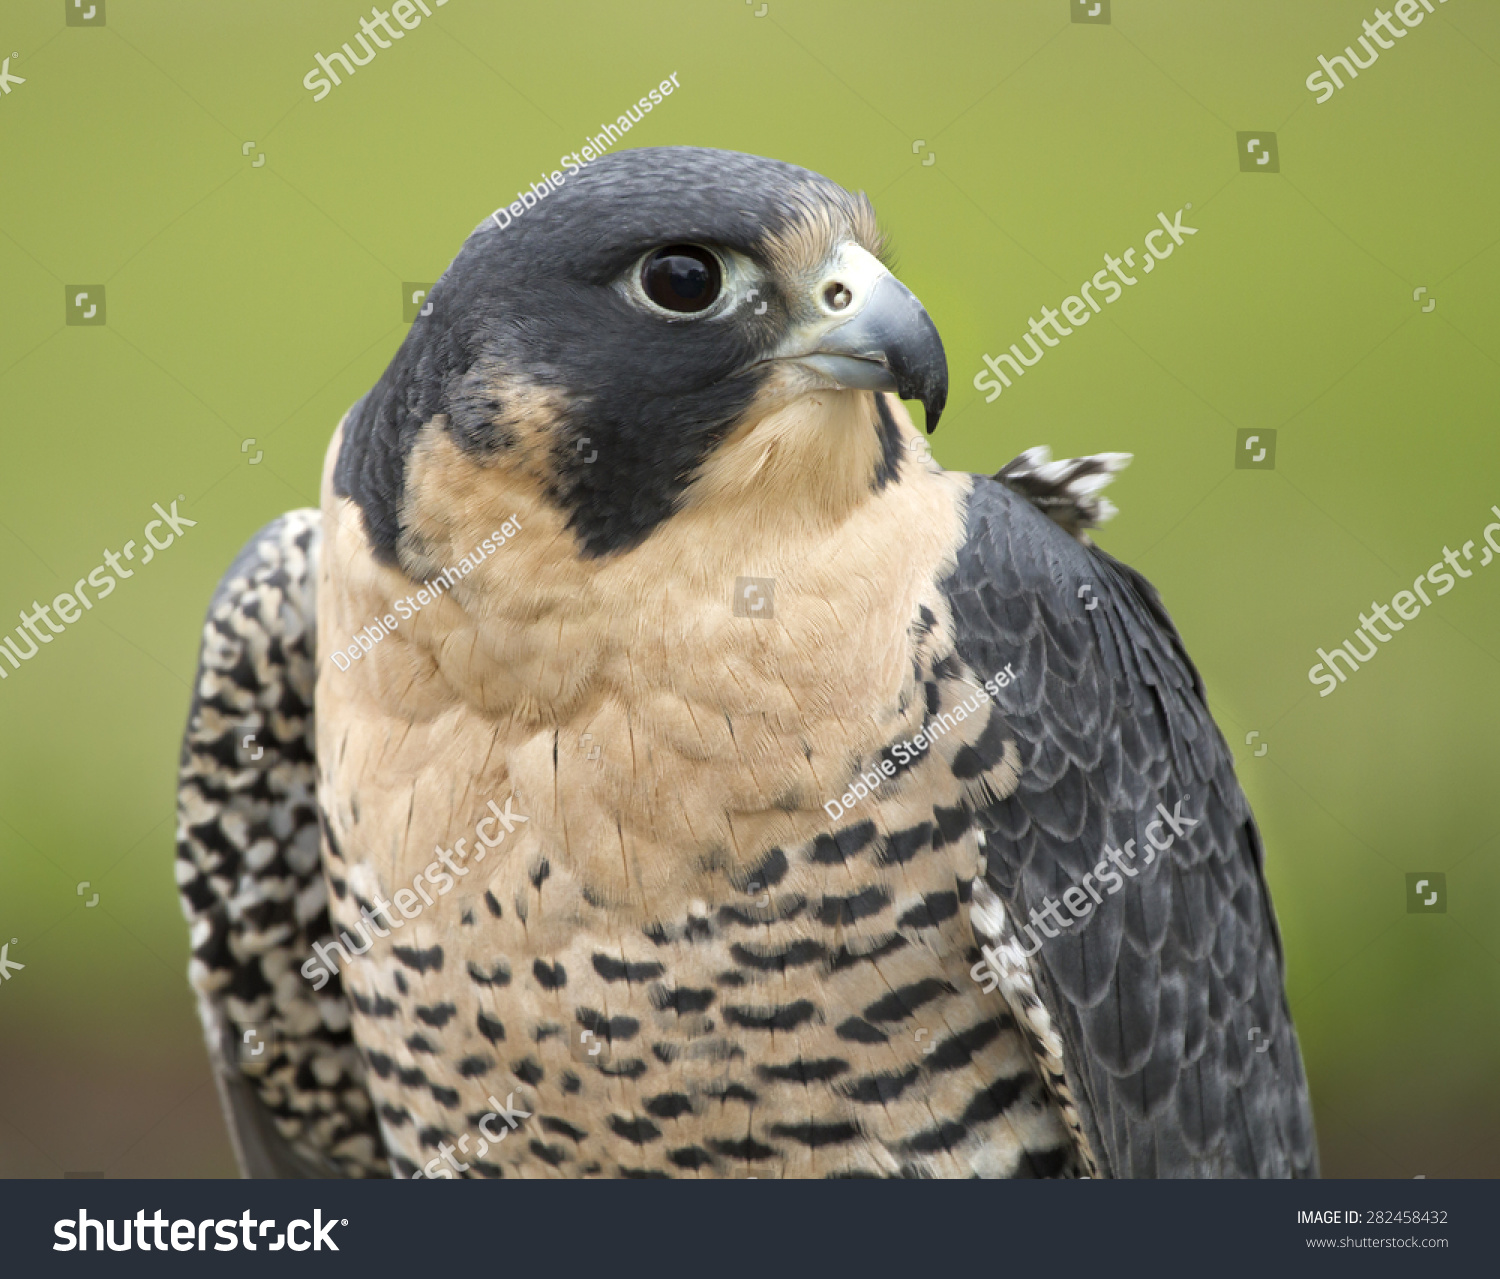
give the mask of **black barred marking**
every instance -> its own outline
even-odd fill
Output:
[[[641,1025],[637,1019],[623,1015],[607,1018],[602,1014],[592,1009],[580,1007],[575,1010],[575,1017],[578,1023],[609,1042],[630,1040],[638,1034]]]
[[[637,1146],[643,1146],[661,1138],[661,1130],[652,1122],[644,1117],[626,1118],[612,1113],[607,1120],[608,1126],[617,1136]]]
[[[417,1006],[414,1011],[418,1020],[431,1027],[441,1029],[457,1012],[456,1006],[450,1003],[444,1003],[433,1006]]]
[[[894,1022],[908,1019],[921,1007],[944,994],[957,994],[956,988],[947,981],[939,978],[926,978],[897,989],[872,1003],[863,1010],[863,1017],[870,1022]]]
[[[481,1035],[492,1044],[503,1041],[506,1037],[505,1026],[497,1019],[482,1011],[477,1016],[476,1027]]]
[[[809,1000],[799,1000],[790,1004],[769,1009],[761,1007],[726,1006],[723,1013],[730,1024],[749,1030],[786,1031],[795,1029],[811,1020],[817,1014],[817,1009]]]
[[[883,1043],[888,1041],[888,1036],[859,1017],[849,1017],[835,1029],[839,1038],[854,1042],[868,1044]]]
[[[665,969],[662,964],[654,962],[633,962],[618,960],[611,956],[596,952],[592,958],[593,967],[600,977],[609,982],[648,982],[664,976]]]
[[[621,1061],[601,1063],[598,1067],[598,1073],[606,1076],[622,1078],[634,1081],[647,1073],[648,1067],[646,1062],[639,1058],[630,1058]]]
[[[813,864],[826,865],[842,865],[856,856],[873,842],[876,834],[876,827],[873,821],[867,820],[830,834],[822,834],[817,836],[807,854],[807,860]]]
[[[550,877],[551,871],[550,862],[544,857],[531,871],[529,878],[533,888],[539,890],[544,882]]]
[[[817,922],[830,927],[851,925],[861,919],[873,916],[888,908],[891,903],[890,893],[883,887],[876,885],[848,897],[824,897],[816,913]]]
[[[1051,1179],[1063,1176],[1067,1172],[1075,1153],[1066,1145],[1042,1152],[1027,1152],[1014,1176]]]
[[[392,947],[392,953],[402,964],[419,973],[442,970],[444,958],[443,949],[439,944],[425,949],[400,946]]]
[[[861,1135],[857,1125],[847,1122],[819,1123],[809,1122],[802,1124],[775,1124],[769,1129],[770,1135],[789,1139],[809,1148],[816,1148],[847,1143],[856,1139]]]
[[[561,1077],[561,1084],[565,1093],[571,1095],[577,1094],[581,1087],[581,1081],[577,1075],[571,1071],[565,1071]]]
[[[691,1099],[683,1093],[668,1093],[649,1098],[644,1102],[644,1109],[655,1118],[666,1120],[672,1120],[682,1115],[691,1113],[693,1109]]]
[[[937,830],[933,843],[935,849],[960,841],[973,825],[972,815],[967,808],[935,806],[932,811]]]
[[[534,1087],[540,1084],[546,1076],[539,1063],[533,1058],[529,1056],[517,1062],[512,1063],[511,1068],[513,1074],[523,1082]]]
[[[653,1006],[659,1011],[673,1010],[679,1015],[689,1015],[702,1012],[710,1006],[716,997],[716,992],[709,989],[696,989],[680,987],[674,989],[658,986],[650,990],[650,999]]]
[[[712,1165],[714,1159],[708,1152],[697,1146],[690,1146],[669,1152],[668,1158],[674,1165],[687,1170],[696,1170]]]
[[[671,938],[662,923],[655,923],[646,927],[643,931],[644,935],[655,945],[659,947],[670,943]]]
[[[498,919],[503,917],[503,912],[501,904],[494,896],[491,891],[486,890],[483,896],[483,900],[486,907],[489,912],[494,918]]]
[[[681,1050],[679,1046],[673,1044],[657,1043],[652,1046],[652,1054],[664,1065],[670,1065],[679,1057]]]
[[[510,984],[512,978],[509,964],[502,960],[493,965],[492,969],[487,973],[471,960],[467,965],[467,973],[474,982],[481,985],[505,987]]]
[[[967,781],[977,778],[1001,762],[1003,758],[1009,731],[1003,717],[992,708],[984,729],[979,739],[972,745],[964,745],[954,755],[951,767],[955,777]]]
[[[429,1125],[421,1128],[417,1134],[420,1145],[425,1149],[437,1149],[441,1143],[445,1142],[452,1138],[454,1134],[449,1130]]]
[[[440,1051],[426,1037],[420,1034],[415,1034],[405,1039],[405,1044],[409,1051],[415,1054],[419,1053],[431,1055],[435,1055]]]
[[[489,1072],[496,1064],[494,1058],[483,1055],[469,1055],[460,1060],[457,1067],[458,1074],[464,1078],[474,1078]]]
[[[826,949],[822,943],[811,939],[804,939],[795,942],[781,951],[767,953],[738,944],[731,946],[731,956],[737,963],[764,972],[778,972],[785,974],[788,968],[796,968],[820,961],[826,954]]]
[[[964,1139],[974,1127],[1002,1114],[1020,1095],[1021,1085],[1019,1079],[1008,1078],[995,1081],[975,1096],[959,1120],[942,1122],[923,1130],[901,1144],[898,1148],[906,1153],[927,1154],[950,1149]]]
[[[576,1145],[588,1136],[587,1132],[556,1116],[541,1115],[538,1121],[544,1130],[553,1134],[566,1137]]]
[[[909,829],[892,833],[884,840],[876,857],[876,864],[882,866],[904,865],[931,847],[934,826],[929,822],[923,822]]]
[[[1005,1030],[1015,1025],[1007,1015],[987,1020],[938,1043],[935,1049],[926,1059],[927,1068],[935,1072],[942,1072],[956,1069],[966,1065],[972,1060],[975,1053],[995,1040]]]
[[[899,934],[891,934],[867,950],[853,951],[846,945],[842,947],[829,958],[828,968],[831,973],[841,971],[866,962],[873,963],[909,945],[907,938]]]
[[[921,1067],[914,1066],[903,1072],[885,1072],[864,1076],[840,1087],[839,1091],[850,1100],[863,1104],[886,1104],[899,1098],[921,1074]]]
[[[813,1061],[800,1060],[783,1064],[761,1064],[756,1067],[756,1075],[764,1081],[792,1082],[807,1085],[813,1083],[826,1082],[847,1073],[850,1068],[848,1062],[836,1057]]]
[[[399,1082],[403,1087],[410,1088],[425,1087],[429,1083],[425,1074],[420,1068],[397,1068],[396,1074]]]
[[[349,991],[350,998],[356,1009],[364,1014],[384,1018],[395,1016],[401,1011],[399,1005],[377,994],[372,1001],[357,991]]]
[[[534,978],[541,987],[546,990],[555,990],[566,986],[567,980],[566,970],[560,962],[550,965],[539,958],[534,961],[532,970]]]
[[[447,1087],[429,1084],[429,1090],[434,1099],[447,1109],[457,1109],[460,1104],[460,1096],[457,1090]]]
[[[379,1108],[379,1113],[384,1121],[396,1127],[403,1126],[412,1121],[409,1111],[404,1107],[399,1108],[389,1104],[382,1104]]]
[[[722,1103],[729,1101],[742,1101],[752,1106],[758,1101],[758,1094],[746,1087],[737,1083],[730,1083],[718,1088],[711,1087],[705,1090],[708,1096]]]
[[[945,921],[956,916],[959,906],[958,892],[929,893],[919,905],[912,908],[897,919],[898,926],[925,929],[935,928]]]
[[[744,891],[755,893],[777,886],[784,878],[789,868],[786,856],[780,847],[771,849],[744,878],[743,887]]]
[[[367,1060],[370,1067],[378,1077],[385,1079],[390,1078],[394,1069],[394,1063],[390,1057],[380,1052],[372,1051],[367,1054]]]
[[[748,1136],[740,1140],[712,1139],[708,1144],[711,1150],[723,1156],[747,1162],[759,1162],[776,1157],[778,1153],[774,1148],[763,1144]]]
[[[966,1124],[977,1125],[1002,1115],[1021,1095],[1026,1078],[1021,1076],[997,1079],[976,1095],[964,1113],[963,1120]]]
[[[529,1150],[544,1162],[555,1167],[560,1166],[569,1156],[567,1149],[557,1145],[547,1145],[538,1140],[534,1139],[529,1143]]]

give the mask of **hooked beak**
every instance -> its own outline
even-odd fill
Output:
[[[896,392],[902,399],[919,399],[925,408],[927,434],[934,432],[947,399],[947,369],[945,352],[938,331],[918,299],[871,255],[856,246],[846,246],[834,271],[818,283],[818,301],[825,320],[817,326],[817,335],[805,349],[781,356],[815,372],[841,388]]]

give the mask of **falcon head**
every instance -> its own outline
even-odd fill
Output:
[[[408,559],[415,507],[443,500],[429,463],[434,450],[506,476],[558,509],[582,557],[607,557],[635,547],[687,504],[747,497],[845,507],[890,482],[905,464],[911,426],[896,397],[922,401],[929,433],[936,427],[947,393],[946,359],[937,330],[918,300],[885,266],[871,203],[811,171],[769,159],[706,148],[656,148],[620,152],[592,162],[503,228],[489,217],[476,228],[429,296],[430,314],[418,318],[384,376],[346,417],[333,476],[334,491],[359,505],[374,554],[389,565]]]

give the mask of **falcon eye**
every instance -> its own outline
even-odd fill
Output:
[[[675,313],[700,313],[713,304],[721,292],[722,270],[716,257],[706,249],[692,245],[673,245],[659,249],[646,258],[641,269],[641,285],[646,296],[659,307]]]

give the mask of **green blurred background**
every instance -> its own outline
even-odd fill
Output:
[[[1328,1175],[1492,1176],[1500,1171],[1500,960],[1496,708],[1500,700],[1500,566],[1460,582],[1327,699],[1307,679],[1317,649],[1351,638],[1358,616],[1480,531],[1500,493],[1496,400],[1500,281],[1500,5],[1451,0],[1321,106],[1303,81],[1373,14],[1369,0],[1232,4],[1118,0],[1084,23],[1094,0],[928,6],[780,1],[523,6],[452,0],[318,103],[301,83],[315,56],[352,39],[364,10],[350,3],[97,0],[26,3],[4,0],[0,44],[12,77],[0,95],[0,628],[84,575],[174,499],[198,524],[0,686],[0,940],[24,967],[0,983],[0,1176],[233,1175],[186,977],[187,945],[171,872],[175,767],[203,611],[216,579],[250,533],[280,510],[314,503],[328,434],[402,341],[402,282],[436,280],[476,222],[675,70],[681,87],[627,136],[628,145],[697,144],[779,156],[869,192],[896,247],[899,271],[940,325],[953,391],[934,452],[947,467],[989,472],[1033,443],[1063,455],[1122,449],[1137,459],[1111,492],[1123,512],[1099,539],[1159,586],[1201,668],[1263,829]],[[1001,351],[1104,264],[1188,202],[1198,235],[988,405],[971,385],[983,353]],[[65,324],[65,288],[105,285],[104,326]],[[1446,912],[1409,914],[1407,873],[1445,873]],[[1280,171],[1241,172],[1236,133],[1275,134]],[[1278,432],[1274,471],[1235,467],[1241,431]]]

